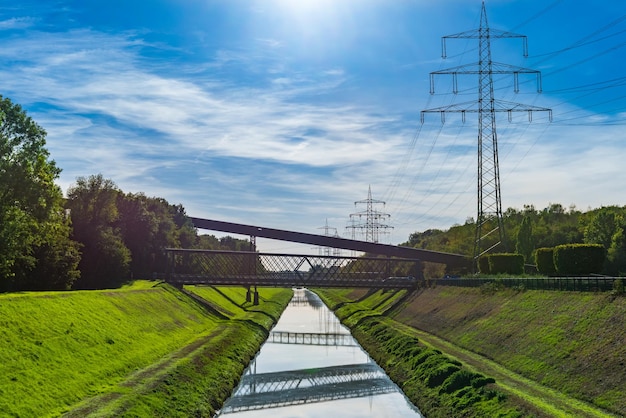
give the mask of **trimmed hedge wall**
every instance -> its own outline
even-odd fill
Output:
[[[524,256],[520,254],[506,253],[495,253],[493,254],[489,254],[479,257],[478,262],[479,272],[483,274],[512,274],[516,275],[523,274],[524,270]]]
[[[488,256],[489,269],[491,274],[506,274],[521,275],[524,271],[524,256],[520,254],[502,253],[497,254],[492,254]]]
[[[606,251],[601,244],[567,244],[554,247],[554,265],[558,275],[584,275],[602,272],[606,257]]]
[[[539,273],[550,276],[556,274],[556,269],[554,263],[554,248],[540,248],[536,250],[535,257],[535,262]]]

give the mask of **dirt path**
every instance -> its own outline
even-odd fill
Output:
[[[524,400],[553,417],[616,417],[592,405],[570,397],[553,389],[548,388],[515,373],[484,357],[470,351],[466,350],[436,336],[414,328],[405,326],[411,332],[416,335],[423,344],[439,350],[446,354],[459,360],[470,369],[496,379],[498,386],[515,396]]]

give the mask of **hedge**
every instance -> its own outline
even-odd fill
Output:
[[[524,271],[524,256],[520,254],[502,253],[497,254],[492,254],[488,256],[489,269],[491,274],[506,274],[521,275]]]
[[[567,244],[554,247],[554,264],[557,274],[562,275],[582,275],[598,273],[602,272],[606,257],[606,251],[602,245],[598,244]]]
[[[556,274],[556,269],[554,263],[554,248],[540,248],[536,250],[535,257],[535,262],[539,273],[550,276]]]

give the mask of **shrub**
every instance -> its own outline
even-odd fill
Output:
[[[429,372],[425,380],[426,385],[431,388],[442,385],[446,379],[452,375],[460,371],[460,367],[455,364],[449,363],[443,363],[438,367]],[[468,383],[469,386],[469,380]]]
[[[476,376],[475,374],[469,371],[465,370],[459,370],[454,373],[450,375],[443,383],[441,389],[441,393],[452,393],[462,388],[466,387],[471,386],[472,381]]]
[[[624,283],[622,279],[619,278],[614,280],[613,285],[613,294],[618,295],[622,295],[626,292],[625,291]]]
[[[554,263],[554,248],[540,248],[536,250],[535,257],[535,262],[537,266],[539,273],[550,276],[556,274],[556,269]]]
[[[606,256],[606,251],[601,244],[567,244],[565,245],[560,245],[554,248],[554,264],[558,274],[567,275],[583,275],[596,273],[600,273],[603,269]]]
[[[501,254],[492,254],[487,256],[489,268],[491,274],[508,274],[521,275],[524,271],[524,256],[520,254],[507,254],[503,253]]]

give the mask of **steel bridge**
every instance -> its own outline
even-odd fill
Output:
[[[237,391],[231,399],[225,403],[218,416],[225,414],[242,411],[273,408],[301,404],[313,403],[398,392],[397,386],[387,378],[384,372],[374,363],[359,364],[313,369],[297,370],[273,373],[249,374],[244,375]]]
[[[354,287],[377,288],[412,288],[418,285],[421,274],[421,260],[415,259],[367,257],[348,257],[301,255],[230,251],[223,251],[167,248],[169,263],[168,282],[179,286],[192,284],[281,287]]]
[[[446,264],[449,268],[466,269],[471,265],[470,258],[460,255],[326,236],[197,218],[191,218],[194,226],[198,228],[250,236],[251,245],[259,237],[363,252],[368,255],[363,257],[347,257],[261,253],[255,251],[245,252],[201,250],[173,248],[166,249],[169,264],[166,281],[178,286],[189,284],[290,287],[350,287],[383,288],[412,288],[419,284],[422,276],[422,261]]]

